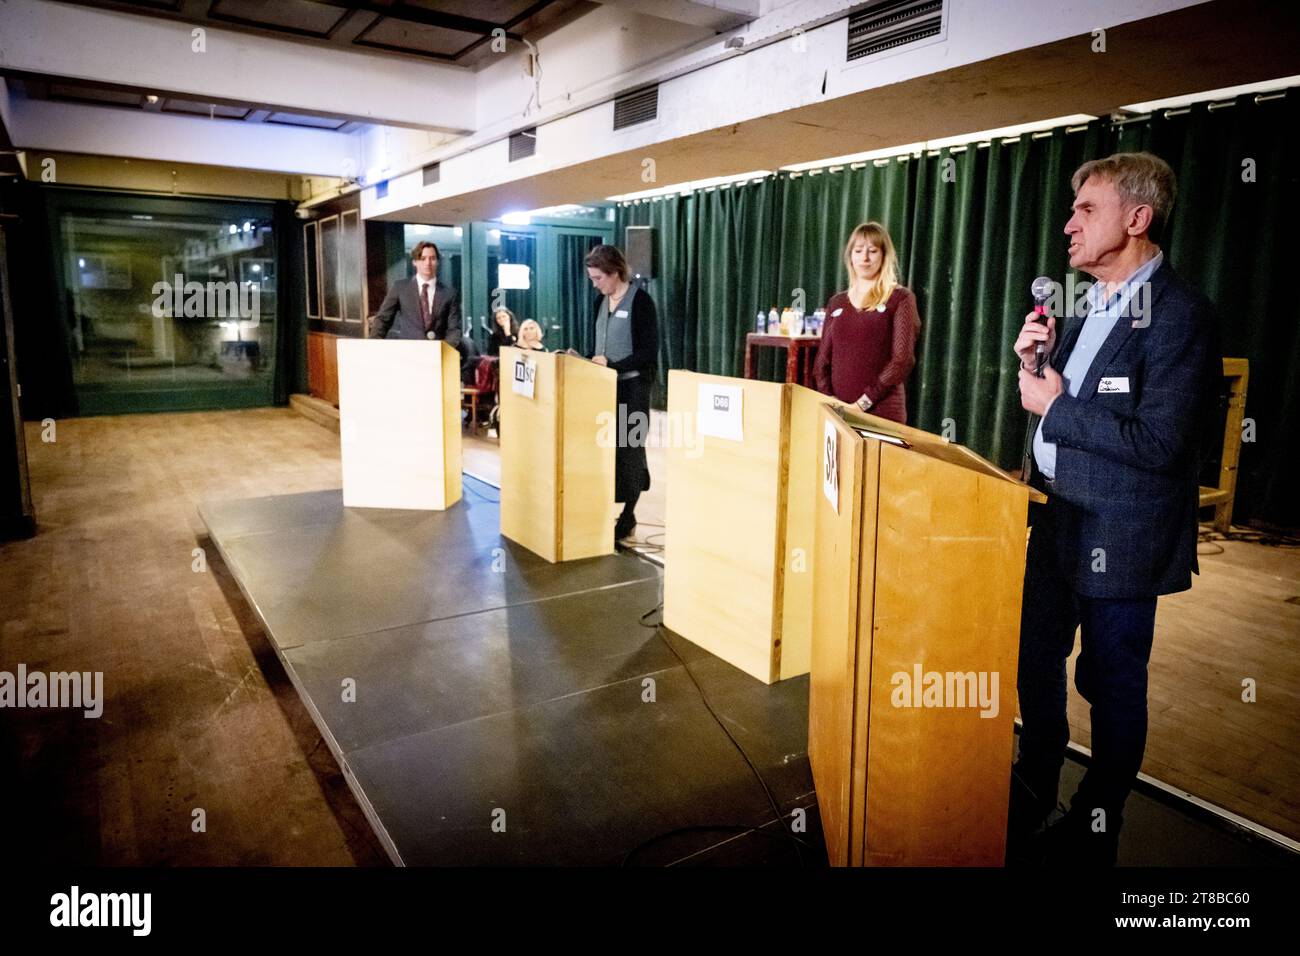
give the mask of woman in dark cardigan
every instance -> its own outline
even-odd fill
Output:
[[[501,347],[516,346],[519,324],[512,311],[507,308],[503,307],[493,311],[493,325],[489,337],[487,349],[487,355],[499,357]]]
[[[655,304],[646,290],[632,287],[629,267],[621,251],[614,246],[600,245],[590,250],[585,260],[589,279],[600,295],[594,306],[595,344],[592,360],[617,372],[617,420],[619,435],[615,459],[615,501],[623,503],[624,507],[615,527],[615,540],[630,536],[636,527],[634,511],[639,495],[650,487],[650,477],[644,444],[650,425],[650,396],[658,365],[659,337]]]
[[[876,416],[907,423],[905,383],[915,364],[915,343],[921,325],[914,293],[899,284],[896,255],[890,235],[880,223],[870,222],[858,226],[851,235],[843,255],[849,281],[848,290],[833,295],[827,304],[825,322],[816,362],[817,389]]]

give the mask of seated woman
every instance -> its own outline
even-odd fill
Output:
[[[899,283],[896,251],[886,228],[875,221],[857,226],[845,247],[844,261],[848,274],[848,289],[832,296],[826,306],[826,317],[816,361],[816,377],[818,390],[875,415],[905,424],[907,420],[905,382],[915,364],[915,343],[921,325],[915,295]]]
[[[540,325],[535,320],[527,319],[520,326],[516,346],[521,349],[547,351],[542,342],[543,333]]]
[[[500,348],[516,346],[518,324],[514,314],[508,308],[502,308],[495,311],[493,315],[493,323],[487,347],[487,355],[492,356],[499,356]]]

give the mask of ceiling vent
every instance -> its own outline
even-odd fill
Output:
[[[440,182],[440,162],[434,162],[423,167],[422,174],[422,182],[424,186],[429,186]]]
[[[536,153],[536,127],[511,134],[509,138],[509,161],[512,162],[532,156]]]
[[[658,84],[618,96],[615,100],[613,130],[619,130],[657,118]]]
[[[849,16],[846,60],[851,62],[879,53],[890,51],[941,34],[943,22],[944,0],[875,0]]]

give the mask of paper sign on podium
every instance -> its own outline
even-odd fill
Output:
[[[402,509],[445,510],[461,499],[460,352],[441,341],[395,340],[341,338],[337,342],[344,506]]]

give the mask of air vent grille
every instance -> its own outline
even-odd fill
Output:
[[[901,47],[941,33],[944,4],[943,0],[876,0],[849,16],[846,60],[851,61]]]
[[[613,130],[619,130],[657,118],[658,85],[656,85],[617,97],[615,101]]]
[[[536,153],[536,127],[511,134],[509,141],[509,161],[512,162],[532,156]]]

